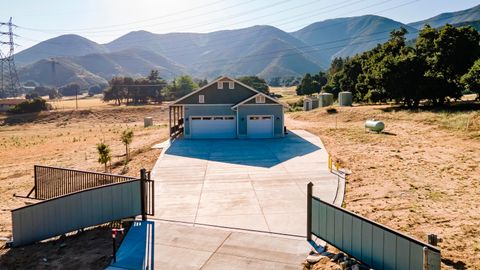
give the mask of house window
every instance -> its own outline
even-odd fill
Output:
[[[199,103],[204,103],[204,95],[199,95]]]
[[[217,88],[219,89],[223,89],[223,83],[224,82],[220,81],[218,82],[217,83]]]
[[[259,95],[255,97],[255,102],[258,103],[265,103],[265,96],[261,95]]]
[[[231,81],[229,83],[229,89],[234,89],[234,83],[235,82]]]

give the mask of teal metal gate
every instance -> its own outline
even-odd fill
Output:
[[[309,182],[307,190],[307,239],[311,241],[311,236],[314,235],[334,246],[365,264],[377,270],[388,270],[392,269],[403,270],[439,270],[441,261],[440,250],[436,247],[430,245],[349,211],[326,202],[311,195],[313,184]]]

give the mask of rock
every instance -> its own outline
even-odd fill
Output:
[[[345,258],[345,254],[341,252],[337,254],[331,258],[332,263],[333,262],[336,262],[343,258],[344,256]]]
[[[320,260],[319,256],[312,255],[308,255],[306,259],[306,261],[310,264],[314,264],[318,262]]]
[[[357,264],[356,264],[352,266],[351,269],[352,270],[360,270],[360,266]]]
[[[44,257],[42,260],[43,262],[47,262],[48,261],[47,258]]]
[[[318,262],[323,258],[325,258],[325,257],[317,253],[316,254],[312,254],[307,256],[306,261],[311,264],[314,264]]]

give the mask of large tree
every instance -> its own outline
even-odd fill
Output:
[[[80,89],[81,91],[80,85],[76,83],[72,83],[67,85],[66,85],[59,88],[59,92],[64,96],[74,96],[80,94]]]
[[[456,28],[448,24],[436,33],[433,43],[434,50],[427,55],[426,59],[428,66],[426,75],[432,82],[432,86],[429,87],[429,96],[433,103],[437,104],[442,104],[446,99],[446,97],[459,98],[462,93],[461,76],[465,74],[475,61],[480,55],[480,34],[472,27],[464,27]],[[426,43],[432,44],[431,39]]]
[[[314,74],[313,76],[309,73],[306,74],[302,80],[298,86],[297,84],[296,91],[297,95],[310,95],[312,94],[319,93],[323,86],[327,84],[327,74],[321,71],[317,74]]]
[[[473,92],[477,94],[477,99],[480,99],[480,58],[475,61],[475,62],[472,66],[467,73],[462,76],[461,81],[467,91]]]
[[[269,93],[269,87],[266,81],[263,79],[256,76],[243,76],[245,77],[241,77],[237,78],[237,80],[257,90],[267,94]]]

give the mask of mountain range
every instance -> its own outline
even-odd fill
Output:
[[[25,82],[30,80],[42,85],[59,86],[69,83],[76,82],[84,87],[105,82],[114,76],[145,76],[151,69],[158,69],[162,77],[168,79],[184,74],[189,74],[195,77],[212,79],[222,74],[231,76],[256,75],[266,79],[278,77],[300,76],[308,72],[314,73],[327,68],[334,57],[353,56],[388,40],[390,31],[403,27],[408,30],[408,38],[414,38],[425,23],[435,27],[440,27],[447,23],[459,25],[478,24],[480,17],[480,5],[466,10],[442,14],[422,21],[406,24],[383,17],[372,15],[332,19],[314,23],[294,32],[286,32],[272,26],[260,25],[234,30],[226,30],[207,33],[179,33],[157,34],[145,31],[136,31],[128,33],[106,44],[100,44],[77,35],[63,35],[39,43],[15,55],[20,81]]]

